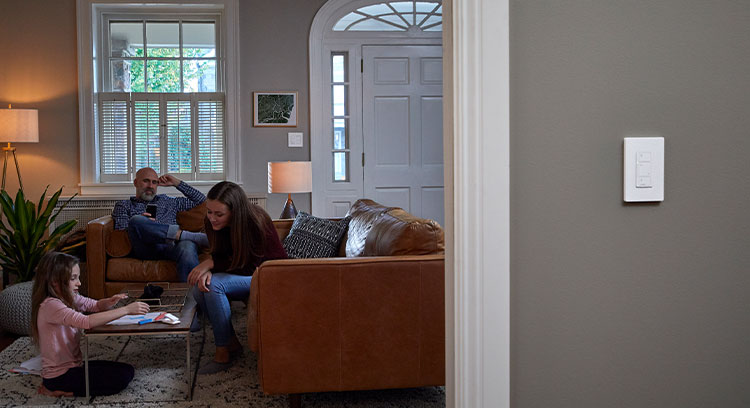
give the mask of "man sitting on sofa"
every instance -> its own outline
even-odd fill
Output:
[[[134,183],[136,194],[128,199],[117,202],[112,213],[115,230],[127,230],[132,249],[133,256],[140,259],[168,259],[176,262],[179,281],[184,282],[192,269],[199,264],[198,254],[200,246],[208,246],[206,234],[180,230],[176,218],[178,212],[188,210],[204,202],[206,198],[204,194],[174,176],[167,174],[159,177],[152,168],[142,168],[136,172]],[[175,186],[185,197],[175,198],[162,194],[156,195],[158,185],[167,186]],[[147,214],[147,206],[155,206],[155,214]]]

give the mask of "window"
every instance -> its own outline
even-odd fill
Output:
[[[159,174],[171,173],[185,180],[220,180],[224,178],[225,127],[224,122],[224,94],[221,86],[216,37],[216,18],[191,16],[189,20],[182,20],[179,15],[163,15],[134,18],[126,15],[104,14],[102,20],[105,36],[101,41],[104,58],[101,65],[103,91],[97,94],[100,177],[101,182],[131,180],[138,168],[151,167]]]
[[[333,27],[333,31],[442,31],[442,2],[410,1],[398,1],[375,4],[366,6],[349,13],[337,21]]]
[[[345,182],[350,180],[349,173],[349,138],[348,125],[349,121],[348,108],[348,86],[347,53],[335,52],[331,54],[332,74],[331,82],[332,102],[332,118],[333,124],[332,128],[333,132],[332,136],[333,144],[332,148],[333,158],[333,182]]]

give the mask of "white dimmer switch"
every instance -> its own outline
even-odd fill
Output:
[[[624,142],[624,168],[623,175],[624,201],[630,202],[664,201],[664,137],[625,137]]]

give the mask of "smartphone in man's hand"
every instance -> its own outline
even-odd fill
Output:
[[[146,213],[148,213],[151,219],[156,217],[157,210],[157,206],[154,204],[148,204],[146,208]]]

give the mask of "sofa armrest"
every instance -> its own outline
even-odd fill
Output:
[[[445,345],[444,312],[444,255],[273,260],[263,263],[255,272],[251,285],[248,319],[248,339],[251,349],[257,350],[259,377],[263,391],[268,394],[412,387],[444,384],[444,349]]]
[[[106,250],[106,244],[109,236],[112,232],[114,228],[114,223],[111,215],[106,215],[93,220],[89,221],[86,227],[86,234],[87,278],[88,296],[95,299],[100,299],[106,297],[105,282],[107,257]]]

